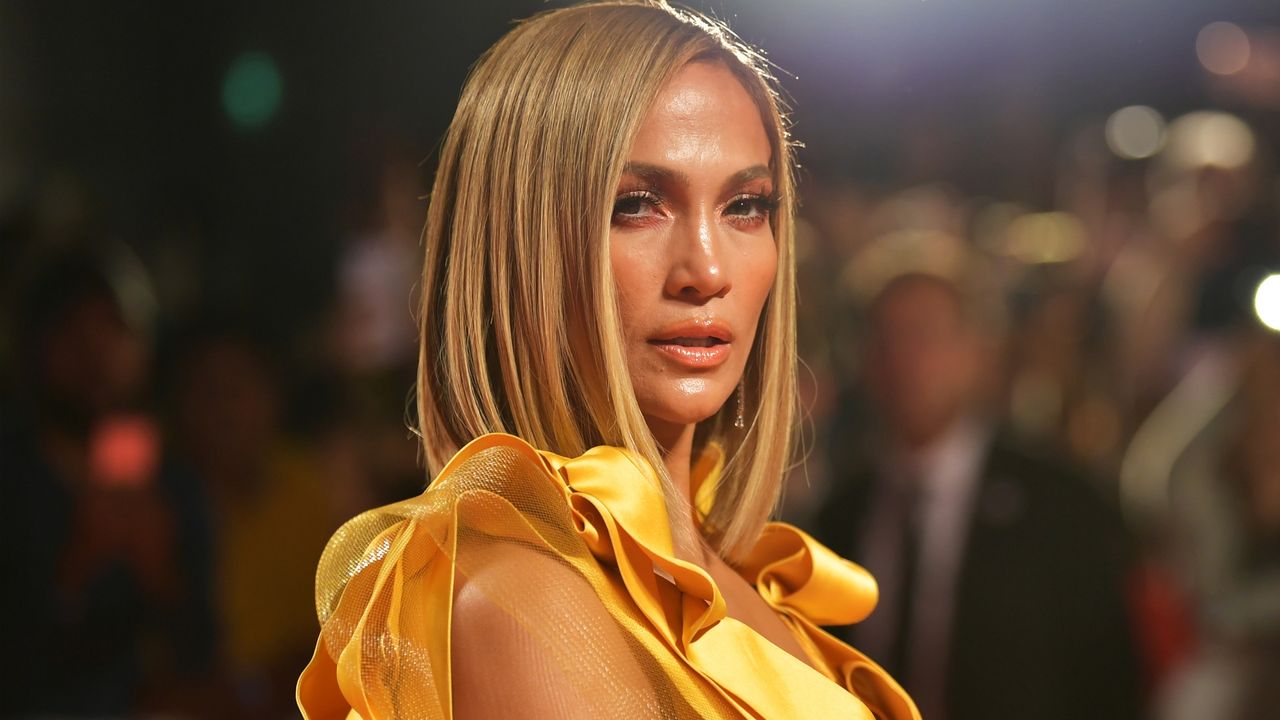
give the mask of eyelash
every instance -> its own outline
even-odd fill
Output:
[[[768,219],[777,208],[779,203],[779,197],[775,194],[768,194],[745,193],[736,196],[727,203],[726,210],[745,204],[749,206],[748,211],[753,210],[758,213],[758,217]],[[639,200],[656,208],[661,207],[663,203],[659,195],[646,190],[638,190],[624,193],[618,196],[615,201],[613,215],[616,222],[619,215],[626,217],[635,217],[638,213],[625,213],[620,208],[623,202],[630,200]],[[745,217],[747,213],[733,213],[732,217]],[[757,219],[752,216],[749,220]]]
[[[637,213],[624,213],[620,208],[623,203],[629,200],[638,200],[643,203],[647,203],[655,208],[661,207],[662,203],[661,198],[652,192],[644,190],[637,190],[624,193],[618,196],[615,200],[613,211],[615,219],[620,215],[634,215]]]
[[[761,215],[767,218],[777,209],[779,202],[778,197],[774,194],[767,195],[761,194],[742,194],[732,199],[727,207],[731,208],[737,205],[745,203],[755,205],[754,209]]]

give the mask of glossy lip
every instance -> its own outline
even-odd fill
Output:
[[[732,349],[733,333],[726,324],[716,319],[690,319],[666,326],[649,339],[648,343],[678,364],[691,369],[709,369],[721,365],[728,359]],[[679,344],[675,341],[683,339],[702,340],[710,338],[720,341],[709,346],[692,346]]]

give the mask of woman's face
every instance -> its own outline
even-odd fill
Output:
[[[757,106],[731,71],[719,62],[694,62],[682,68],[662,90],[635,137],[616,197],[610,236],[611,263],[617,290],[630,376],[640,408],[660,441],[673,430],[712,417],[731,396],[743,373],[763,307],[776,275],[777,254],[769,217],[775,205],[770,143]]]

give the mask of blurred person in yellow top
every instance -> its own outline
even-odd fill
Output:
[[[180,341],[174,376],[174,417],[180,451],[203,484],[210,503],[214,564],[212,598],[218,625],[219,665],[231,692],[220,691],[221,712],[242,717],[278,717],[294,704],[289,690],[296,668],[308,655],[315,628],[309,614],[314,590],[313,566],[335,526],[328,485],[312,450],[283,431],[281,382],[265,342],[255,336],[246,320],[205,318],[193,324]]]
[[[717,23],[659,2],[604,2],[548,11],[521,23],[489,50],[472,71],[441,152],[426,225],[417,388],[421,438],[433,480],[423,495],[360,515],[335,533],[319,563],[316,600],[322,628],[313,658],[298,682],[298,702],[306,718],[919,718],[912,701],[883,670],[818,626],[859,622],[876,603],[875,580],[792,526],[767,522],[791,457],[795,396],[794,184],[791,146],[775,89],[760,57]]]

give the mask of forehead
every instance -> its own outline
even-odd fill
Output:
[[[697,61],[685,65],[663,86],[646,116],[633,143],[629,160],[717,169],[722,166],[731,173],[749,165],[769,164],[772,152],[759,107],[734,73],[722,61]]]

